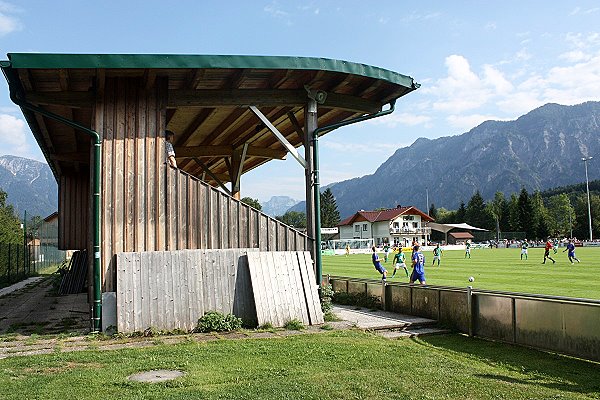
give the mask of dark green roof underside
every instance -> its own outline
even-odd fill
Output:
[[[168,69],[191,68],[238,69],[284,69],[307,70],[320,70],[344,73],[368,77],[383,80],[414,89],[420,87],[411,77],[377,67],[368,65],[333,59],[284,56],[255,56],[233,55],[180,55],[158,54],[52,54],[30,53],[9,53],[8,57],[12,68],[21,69],[60,69],[64,68],[99,69]]]

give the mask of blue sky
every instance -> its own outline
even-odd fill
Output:
[[[435,1],[425,2],[387,1],[168,1],[19,1],[0,1],[0,48],[3,60],[8,52],[87,53],[151,53],[281,55],[323,57],[369,64],[411,76],[422,85],[420,89],[402,98],[391,116],[340,129],[325,136],[321,141],[321,183],[326,184],[371,173],[400,147],[408,146],[420,137],[434,138],[464,133],[485,120],[511,120],[546,103],[575,104],[600,98],[600,4],[596,1],[545,1],[459,2]],[[266,201],[273,195],[287,195],[299,200],[304,199],[304,178],[302,169],[291,156],[285,161],[274,161],[242,177],[242,195]],[[9,154],[42,160],[42,156],[18,108],[11,103],[5,80],[0,79],[0,155]]]

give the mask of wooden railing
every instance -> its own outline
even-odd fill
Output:
[[[303,233],[263,213],[192,176],[178,169],[166,168],[166,228],[167,250],[194,249],[257,248],[264,251],[301,251],[310,250],[310,245],[313,240]]]

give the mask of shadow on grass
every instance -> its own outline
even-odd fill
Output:
[[[515,376],[510,376],[498,374],[476,374],[475,376],[483,379],[503,382],[513,384],[534,385],[560,391],[582,394],[595,394],[594,398],[600,397],[600,363],[575,358],[499,342],[494,342],[476,338],[468,338],[458,335],[424,337],[416,340],[415,342],[427,347],[433,347],[447,350],[474,358],[493,367],[502,366],[510,371],[515,372]]]

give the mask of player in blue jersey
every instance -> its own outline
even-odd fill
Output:
[[[387,275],[387,271],[381,264],[381,262],[378,255],[376,251],[376,247],[374,245],[372,248],[373,255],[372,253],[372,261],[375,268],[381,275],[382,273],[382,282],[386,282]]]
[[[418,280],[422,285],[426,284],[424,269],[425,261],[425,256],[421,253],[419,245],[414,245],[414,252],[412,256],[412,263],[413,271],[410,278],[410,284],[411,284]]]
[[[568,258],[572,265],[573,264],[574,264],[573,260],[576,260],[579,264],[580,260],[575,256],[575,245],[573,244],[573,240],[569,240],[569,242],[565,250],[563,250],[563,252],[568,251]]]

